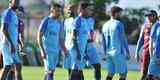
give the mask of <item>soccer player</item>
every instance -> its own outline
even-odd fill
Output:
[[[156,16],[158,16],[153,13],[156,11],[152,10],[150,12],[151,14],[144,15],[147,17],[147,20],[142,27],[142,28],[139,39],[137,43],[137,45],[135,57],[137,60],[138,61],[139,61],[139,57],[140,55],[139,54],[140,50],[142,47],[143,45],[143,50],[141,56],[142,57],[141,60],[141,71],[142,75],[141,80],[146,80],[147,75],[148,71],[148,67],[150,62],[150,58],[149,47],[150,31],[151,31],[152,23],[153,18],[151,17]]]
[[[159,80],[160,78],[160,69],[159,71],[160,67],[160,55],[159,50],[160,52],[160,45],[159,47],[160,43],[160,22],[158,20],[157,12],[153,10],[152,9],[152,13],[151,11],[146,15],[153,15],[151,16],[150,17],[152,25],[152,27],[150,37],[150,44],[149,48],[150,52],[150,61],[149,65],[148,76],[147,80]],[[157,78],[159,79],[156,79]]]
[[[87,17],[88,17],[88,13],[90,4],[86,3],[80,3],[78,7],[79,8],[78,10],[79,14],[78,12],[78,17],[75,18],[74,23],[74,27],[75,27],[74,31],[74,35],[75,39],[74,42],[76,52],[74,60],[75,62],[72,67],[71,78],[71,80],[84,80],[83,73],[82,68],[83,70],[84,64],[84,60],[85,52],[87,45],[87,41],[89,38],[89,34],[88,34],[90,30],[90,28]]]
[[[63,36],[63,26],[62,22],[58,19],[61,13],[60,14],[61,10],[61,5],[57,4],[58,3],[53,3],[52,5],[51,3],[50,11],[50,15],[44,18],[41,23],[40,26],[38,34],[38,43],[41,51],[41,55],[44,61],[45,71],[45,76],[44,80],[52,80],[54,79],[53,75],[54,75],[55,70],[58,60],[59,53],[60,47],[64,50],[65,54],[67,52],[65,48]]]
[[[124,28],[124,24],[120,21],[121,17],[122,8],[121,8],[117,6],[113,6],[111,9],[111,19],[104,24],[103,27],[102,31],[103,35],[104,47],[104,51],[108,57],[107,60],[107,64],[108,74],[106,78],[106,80],[112,80],[113,77],[115,73],[119,73],[120,77],[120,79],[118,80],[126,80],[127,72],[128,72],[127,67],[127,62],[126,60],[130,59],[130,55],[127,41],[125,35]]]
[[[24,32],[25,26],[23,18],[24,20],[24,16],[25,12],[23,7],[21,5],[18,9],[18,12],[17,13],[19,18],[19,22],[18,26],[19,24],[18,30],[19,34],[18,37],[19,47],[19,51],[21,51],[23,49],[24,45]]]
[[[95,42],[94,43],[95,37],[94,27],[95,25],[95,20],[93,16],[93,12],[94,8],[93,4],[91,5],[90,6],[90,7],[88,15],[89,15],[88,18],[89,28],[90,26],[89,39],[87,45],[86,51],[86,55],[87,59],[94,68],[94,76],[95,80],[101,80],[101,70],[100,59],[100,55],[98,53]]]
[[[24,46],[24,24],[23,20],[24,14],[24,8],[21,6],[19,6],[17,10],[17,14],[19,22],[18,20],[18,56],[20,56],[20,52]],[[19,62],[19,64],[16,68],[17,72],[18,70],[18,75],[16,76],[20,79],[17,80],[22,80],[22,76],[21,72],[22,68],[22,66]],[[14,79],[15,72],[14,69],[12,69],[9,74],[7,79],[11,80]]]
[[[65,35],[65,45],[67,49],[68,53],[69,52],[65,58],[64,63],[64,68],[68,69],[68,74],[70,78],[70,75],[73,63],[73,59],[72,55],[76,53],[73,53],[73,47],[74,45],[73,40],[74,36],[73,38],[74,31],[74,27],[73,24],[74,20],[77,15],[77,4],[69,3],[71,4],[67,6],[67,12],[69,16],[69,18],[65,19],[64,25]]]
[[[15,80],[20,80],[18,76],[19,76],[19,71],[16,69],[20,66],[21,62],[18,55],[18,17],[16,13],[16,9],[18,8],[19,4],[19,0],[9,0],[9,8],[4,11],[2,15],[2,20],[1,25],[2,23],[3,38],[1,42],[1,49],[3,57],[4,69],[2,72],[2,75],[1,80],[5,80],[6,79],[8,74],[12,67],[13,69],[14,67],[15,75]]]

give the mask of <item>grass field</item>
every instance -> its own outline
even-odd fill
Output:
[[[42,67],[23,67],[23,71],[22,72],[24,80],[43,80],[44,74],[44,68]],[[67,70],[61,68],[57,68],[56,71],[55,76],[55,80],[67,80]],[[136,71],[129,71],[128,76],[128,80],[138,80],[138,79],[140,75],[140,73]],[[86,69],[84,70],[85,80],[93,80],[93,70],[91,69]],[[105,75],[106,77],[107,71],[106,70],[102,70],[102,80],[105,80]],[[116,75],[114,79],[114,80],[118,80],[118,75]]]

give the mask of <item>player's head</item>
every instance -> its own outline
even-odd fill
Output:
[[[57,17],[59,17],[61,14],[61,5],[57,3],[53,3],[50,5],[50,9],[52,16]]]
[[[158,19],[158,15],[156,11],[155,10],[151,10],[149,11],[145,14],[145,15],[150,22],[154,22]]]
[[[88,16],[93,16],[94,12],[94,4],[90,4],[88,14]]]
[[[17,9],[19,5],[20,1],[21,0],[9,0],[9,6],[14,9]]]
[[[23,18],[25,13],[23,6],[19,6],[18,9],[17,13],[18,17]]]
[[[77,14],[77,5],[75,4],[71,4],[67,6],[67,14],[71,17],[75,17]]]
[[[90,10],[89,7],[90,9],[90,4],[86,2],[83,2],[79,4],[78,13],[83,16],[89,16],[89,14],[88,14]]]
[[[123,10],[123,9],[117,6],[113,6],[111,9],[111,16],[116,19],[120,19],[121,18],[121,14]]]

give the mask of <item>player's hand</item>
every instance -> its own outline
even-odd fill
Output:
[[[127,54],[126,57],[127,60],[130,60],[131,57],[130,54]]]
[[[156,60],[156,62],[159,66],[160,65],[160,58]]]
[[[11,53],[15,53],[15,49],[14,45],[11,45]]]
[[[77,58],[80,62],[81,58],[81,55],[79,54],[77,54]]]
[[[65,51],[64,53],[65,57],[68,57],[69,55],[69,51]]]
[[[137,54],[135,54],[135,58],[138,63],[140,59],[140,56]]]
[[[44,51],[42,49],[41,52],[41,57],[42,59],[46,59],[46,55]]]

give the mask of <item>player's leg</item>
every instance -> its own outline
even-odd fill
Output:
[[[22,67],[20,57],[18,53],[14,53],[12,54],[14,66],[14,72],[15,80],[22,80],[22,73],[21,75]]]
[[[90,63],[90,65],[91,63],[94,68],[94,76],[95,80],[101,80],[101,67],[100,60],[100,56],[97,51],[96,46],[94,43],[95,42],[90,42],[89,44],[88,42],[87,48],[87,52],[86,52],[88,59],[88,60]]]
[[[142,56],[142,60],[141,64],[142,70],[141,69],[142,73],[141,71],[142,75],[141,80],[145,80],[147,76],[149,64],[150,62],[150,56],[148,55],[144,55]]]
[[[14,76],[15,73],[14,68],[14,64],[13,66],[9,72],[7,78],[7,80],[14,80],[15,78],[15,74]]]
[[[1,73],[2,75],[1,74],[1,79],[0,80],[6,80],[7,77],[9,72],[10,72],[10,71],[12,67],[11,65],[5,65]]]
[[[115,66],[116,72],[119,73],[119,77],[120,76],[119,80],[126,80],[128,70],[127,69],[127,62],[125,56],[122,54],[118,55],[113,57],[115,58],[113,59]]]
[[[82,69],[81,65],[82,66],[84,61],[81,60],[80,62],[77,58],[77,53],[75,52],[77,52],[74,46],[72,50],[72,56],[71,54],[72,60],[72,69],[71,67],[72,71],[71,69],[70,79],[68,80],[84,80],[84,78]]]
[[[13,61],[11,54],[9,50],[10,50],[9,47],[9,45],[8,44],[4,44],[1,49],[3,58],[3,65],[4,65],[3,69],[1,73],[2,77],[1,75],[1,80],[6,80],[8,75],[11,70],[13,66],[12,67]]]
[[[150,60],[149,68],[148,69],[148,73],[147,80],[156,80],[154,79],[160,75],[160,68],[159,64],[157,64],[156,60],[154,60],[152,59],[153,57],[150,58],[153,60]]]
[[[0,54],[0,71],[3,67],[3,57],[1,51]]]
[[[16,64],[15,67],[15,79],[18,80],[23,80],[22,77],[21,71],[22,69],[22,65],[20,64]]]
[[[108,73],[106,79],[107,80],[112,80],[115,73],[115,66],[111,57],[108,57],[107,62],[107,67]]]
[[[68,76],[70,76],[71,72],[72,61],[71,54],[70,55],[71,51],[68,52],[70,53],[66,53],[69,55],[65,56],[64,63],[64,68],[68,70]]]
[[[45,70],[45,79],[43,80],[54,80],[54,74],[56,66],[57,66],[59,54],[57,53],[50,53],[52,52],[48,53],[46,56],[46,59],[44,60]]]
[[[146,79],[147,80],[154,80],[153,77],[153,75],[148,75]]]
[[[79,63],[74,63],[76,64],[72,64],[74,65],[72,71],[71,70],[70,80],[84,80],[83,69],[82,71],[81,64]]]
[[[99,64],[93,64],[94,70],[94,74],[95,80],[101,80],[101,65]]]
[[[54,70],[46,70],[45,72],[45,76],[44,80],[54,80],[53,76],[54,72]]]
[[[82,67],[82,63],[76,62],[78,63],[73,64],[73,68],[71,72],[70,79],[68,80],[84,80],[84,78],[83,71],[81,65]]]

